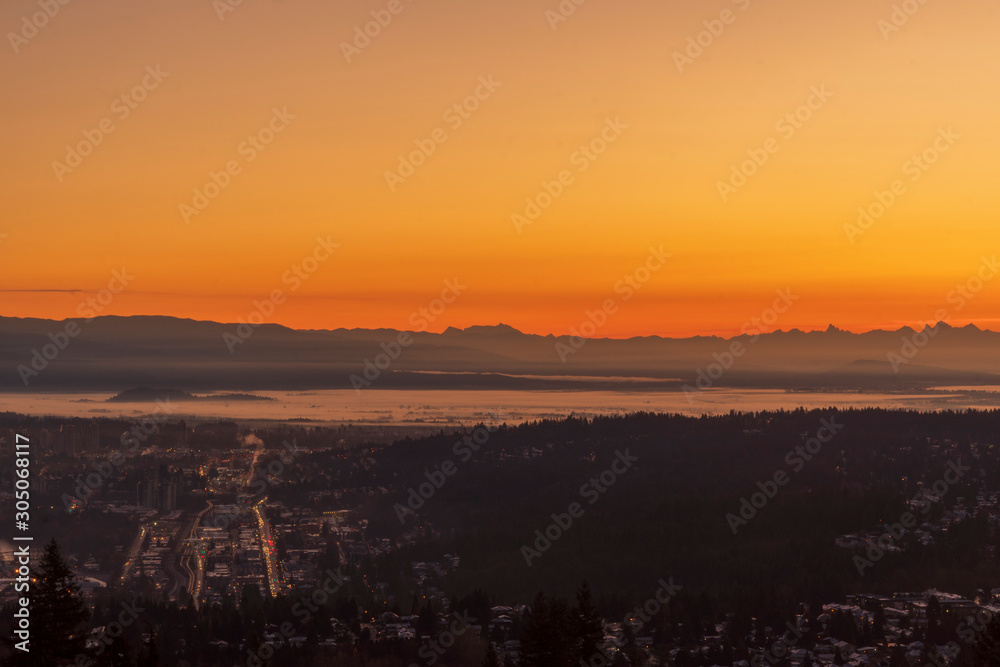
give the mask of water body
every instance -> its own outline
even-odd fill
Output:
[[[517,423],[537,419],[629,413],[637,411],[667,412],[694,415],[727,413],[732,410],[743,411],[865,407],[900,408],[926,411],[1000,408],[1000,393],[964,387],[902,393],[866,392],[798,392],[756,389],[711,389],[690,397],[682,392],[605,391],[435,390],[338,390],[254,392],[275,400],[267,401],[212,400],[171,403],[171,414],[178,418],[238,420],[244,422],[305,420],[321,423],[419,424],[467,424],[481,421]],[[160,412],[154,403],[109,403],[107,393],[15,393],[0,394],[0,410],[25,414],[73,417],[137,417]]]

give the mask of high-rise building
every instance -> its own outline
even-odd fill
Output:
[[[147,478],[137,484],[137,505],[155,510],[159,505],[160,487],[159,480]]]
[[[167,484],[163,485],[161,503],[159,509],[165,512],[170,512],[177,509],[177,504],[178,484],[175,479],[171,479]]]

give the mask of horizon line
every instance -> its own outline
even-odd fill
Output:
[[[659,333],[647,333],[615,337],[611,336],[595,337],[579,336],[587,340],[609,340],[624,341],[645,338],[657,338],[665,340],[688,340],[696,338],[717,338],[726,340],[763,335],[798,333],[806,334],[819,333],[843,333],[853,335],[863,335],[871,333],[897,333],[906,329],[917,332],[933,329],[943,325],[944,329],[961,330],[971,328],[983,333],[1000,333],[1000,331],[987,328],[971,321],[963,325],[954,325],[942,320],[931,325],[926,321],[921,329],[908,324],[901,324],[894,328],[887,328],[895,325],[876,325],[872,328],[863,330],[842,328],[831,323],[825,326],[804,328],[799,326],[769,330],[760,329],[743,332],[734,331],[729,335],[722,333],[698,333],[687,335],[674,335]],[[565,338],[579,335],[572,332],[559,334],[526,331],[501,321],[494,324],[475,324],[465,327],[447,326],[439,331],[379,327],[298,328],[277,322],[263,322],[260,326],[280,327],[295,332],[314,333],[395,331],[401,333],[424,333],[443,336],[451,331],[464,333],[474,329],[508,329],[521,335],[545,338]],[[160,314],[139,314],[127,315],[107,314],[91,318],[71,317],[60,319],[0,315],[0,321],[5,320],[35,321],[61,323],[73,321],[89,321],[101,319],[163,319],[229,326],[240,326],[244,322],[233,322]]]

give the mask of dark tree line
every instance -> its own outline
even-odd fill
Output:
[[[589,585],[584,581],[577,594],[575,604],[571,605],[566,600],[555,597],[546,597],[542,592],[536,596],[525,618],[522,637],[522,667],[567,667],[590,663],[601,654],[604,635],[603,626],[592,601]]]

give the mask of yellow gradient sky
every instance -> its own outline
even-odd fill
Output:
[[[390,1],[248,0],[219,17],[222,0],[70,1],[35,32],[27,27],[37,3],[6,3],[1,11],[0,73],[5,91],[0,136],[4,214],[0,220],[0,315],[59,318],[77,315],[77,305],[123,267],[136,278],[104,309],[107,314],[161,314],[235,322],[277,287],[289,293],[270,320],[299,328],[400,327],[455,277],[469,287],[429,329],[503,322],[534,333],[565,333],[609,297],[620,304],[598,336],[731,334],[769,305],[778,289],[789,288],[801,298],[775,327],[867,329],[925,322],[944,308],[951,323],[1000,328],[1000,285],[989,280],[959,307],[948,293],[974,275],[1000,242],[997,157],[1000,153],[1000,7],[993,0],[928,0],[896,30],[886,32],[895,0],[586,1],[553,29],[545,12],[559,8],[559,1],[400,0],[401,11],[348,63],[341,46]],[[519,232],[511,218],[565,169],[574,179],[538,218]],[[294,294],[282,275],[311,253],[320,235],[341,246]],[[627,303],[615,291],[616,282],[644,263],[652,245],[673,255]],[[438,127],[448,138],[392,191],[384,175]],[[724,202],[717,185],[771,137],[779,148]],[[186,220],[180,210],[231,160],[241,169],[204,210]],[[853,236],[844,229],[898,178],[906,189],[873,225]],[[732,21],[680,72],[674,56],[726,9]],[[240,144],[269,124],[275,107],[296,115],[251,162]],[[608,118],[628,125],[583,172],[573,153],[600,135]],[[105,118],[115,127],[71,172],[54,168]],[[445,112],[475,92],[482,76],[500,83],[459,126]],[[157,66],[168,75],[124,116],[120,100]],[[823,87],[831,93],[792,133],[776,124]],[[906,163],[927,149],[938,154],[926,171]],[[941,152],[933,148],[940,130],[957,137]]]

